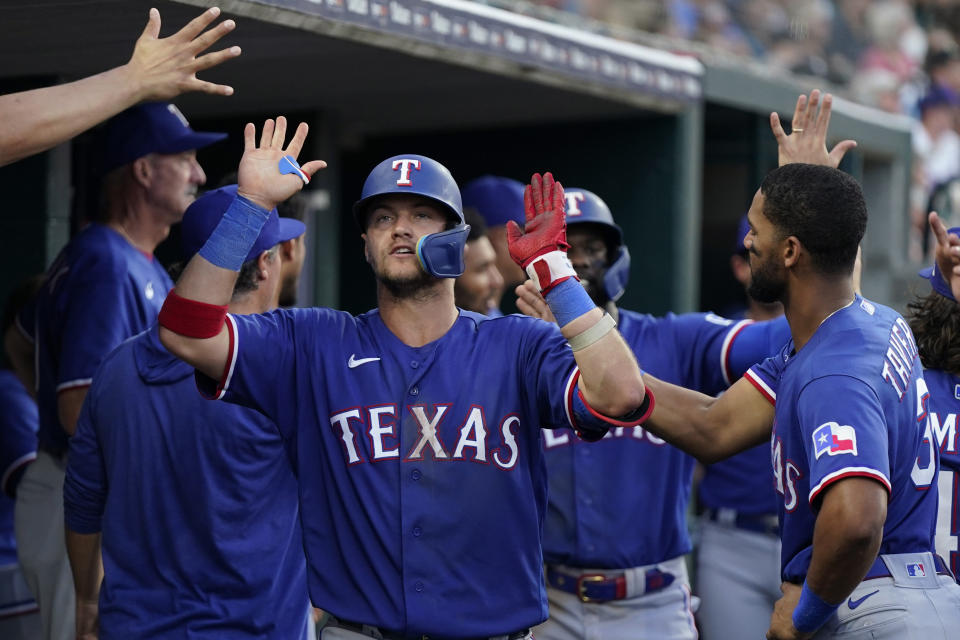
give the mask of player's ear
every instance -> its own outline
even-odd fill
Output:
[[[260,254],[257,260],[258,273],[257,274],[259,280],[266,280],[269,274],[268,269],[276,259],[279,259],[279,251],[272,257],[269,250],[263,250]]]
[[[152,167],[149,156],[144,156],[133,161],[131,165],[131,170],[135,181],[142,186],[148,187],[152,176]]]
[[[783,257],[784,267],[791,268],[797,265],[800,255],[802,247],[798,239],[794,236],[789,236],[784,240],[783,249]]]

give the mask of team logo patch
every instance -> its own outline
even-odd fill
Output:
[[[960,400],[960,384],[959,384],[955,386],[954,394],[955,392],[955,399]]]
[[[420,159],[397,159],[392,162],[392,170],[396,171],[399,170],[399,176],[396,182],[397,186],[412,186],[413,184],[411,177],[411,168],[420,171],[421,167]]]
[[[812,435],[816,459],[818,459],[825,453],[831,456],[842,454],[848,454],[857,455],[856,433],[852,426],[846,425],[840,425],[836,422],[828,422],[815,429]]]
[[[870,315],[874,315],[876,310],[875,306],[866,300],[862,300],[860,304],[861,308]]]
[[[154,288],[152,282],[147,282],[144,292],[147,299],[152,300],[155,294]]]
[[[919,578],[926,577],[926,574],[923,563],[907,563],[906,568],[908,577]]]
[[[582,215],[582,211],[579,207],[579,203],[584,201],[584,194],[577,192],[570,192],[564,194],[566,202],[566,215],[569,217],[574,217]]]

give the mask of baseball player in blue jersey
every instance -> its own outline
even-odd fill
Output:
[[[768,627],[774,604],[780,597],[780,546],[777,513],[777,496],[770,478],[769,445],[762,444],[720,462],[705,466],[698,488],[698,501],[703,510],[699,525],[699,538],[696,556],[696,593],[701,600],[696,619],[706,640],[726,638],[761,638]],[[749,231],[749,223],[745,214],[739,223],[731,266],[735,277],[747,290],[750,282],[749,254],[742,242]],[[782,305],[762,303],[747,296],[748,307],[741,316],[757,321],[782,317]],[[774,354],[788,336],[784,336],[783,341],[766,355]]]
[[[635,361],[609,318],[588,299],[566,257],[562,189],[551,177],[535,175],[526,195],[527,228],[508,225],[511,255],[538,281],[562,328],[518,315],[492,319],[454,307],[452,279],[461,273],[465,235],[458,187],[447,170],[434,160],[413,154],[394,156],[374,167],[353,210],[363,232],[365,254],[378,280],[378,309],[357,317],[327,309],[283,310],[264,315],[232,316],[223,306],[236,275],[238,249],[255,236],[265,209],[296,191],[322,163],[293,164],[307,132],[302,124],[284,151],[285,119],[267,122],[257,148],[252,124],[245,129],[245,152],[239,168],[239,196],[200,253],[191,261],[160,313],[160,337],[166,347],[205,374],[213,395],[260,409],[280,427],[299,474],[302,521],[311,601],[334,616],[322,638],[524,638],[547,614],[540,541],[547,489],[539,426],[574,426],[589,438],[600,438],[610,426],[639,424],[651,408]]]
[[[193,368],[167,352],[159,342],[156,326],[124,343],[105,358],[95,376],[70,447],[64,490],[67,542],[78,600],[78,635],[98,631],[103,637],[148,638],[305,638],[307,624],[306,566],[298,517],[296,480],[279,429],[259,412],[240,406],[208,402],[196,393]],[[274,210],[246,257],[229,306],[233,314],[264,312],[272,308],[282,277],[278,243],[303,235],[303,223],[278,216]],[[236,195],[235,185],[208,192],[188,207],[181,229],[184,253],[189,259],[203,245]]]
[[[41,608],[45,638],[72,638],[74,631],[74,604],[70,569],[64,546],[62,488],[68,434],[72,433],[91,379],[101,359],[122,341],[148,328],[155,321],[163,300],[173,283],[153,255],[154,248],[168,235],[170,226],[180,219],[206,177],[195,158],[195,150],[224,138],[225,134],[194,132],[174,104],[146,103],[119,114],[106,125],[104,194],[106,204],[100,219],[83,229],[61,252],[47,272],[47,280],[31,313],[29,309],[20,317],[33,316],[34,322],[21,322],[22,327],[34,330],[37,368],[37,401],[39,413],[38,457],[25,474],[17,496],[16,523],[18,549],[25,574]]]
[[[14,527],[14,498],[24,471],[36,459],[37,405],[22,383],[10,369],[3,367],[0,371],[0,491],[0,586],[0,636],[6,640],[32,640],[41,634],[41,623],[37,604],[25,580],[18,561]],[[18,286],[10,295],[3,313],[3,332],[13,325],[15,315],[35,294],[40,282],[38,275]]]
[[[779,354],[754,367],[718,399],[645,378],[658,403],[645,427],[709,463],[761,442],[769,440],[781,524],[783,594],[773,613],[767,638],[949,638],[960,624],[960,591],[943,560],[934,555],[933,531],[936,517],[938,457],[930,435],[928,393],[909,326],[896,312],[855,295],[851,274],[868,215],[861,189],[852,178],[829,166],[787,163],[767,175],[748,212],[751,229],[745,241],[752,269],[751,295],[763,301],[782,300],[793,338]],[[773,118],[782,156],[825,133],[827,122],[812,109],[800,110],[788,137]],[[831,158],[823,147],[824,165]]]
[[[684,554],[692,550],[686,522],[694,459],[640,427],[612,430],[598,444],[582,444],[568,429],[543,431],[549,482],[549,505],[544,534],[544,554],[551,618],[535,630],[537,638],[552,640],[592,637],[608,639],[629,638],[687,639],[696,637]],[[643,354],[645,372],[711,394],[720,392],[754,363],[765,358],[788,339],[786,322],[762,325],[732,321],[707,313],[673,315],[657,318],[627,310],[615,305],[626,285],[631,261],[620,230],[606,205],[596,194],[582,188],[565,189],[570,260],[592,300],[617,320],[620,332],[634,353]],[[535,287],[518,287],[518,306],[530,315],[553,320]]]
[[[929,400],[930,434],[939,452],[941,468],[938,478],[939,504],[935,538],[937,553],[946,560],[956,577],[960,568],[960,549],[957,544],[960,533],[960,453],[957,430],[957,416],[960,412],[960,363],[957,359],[958,330],[960,330],[960,315],[957,304],[945,280],[932,266],[919,274],[928,279],[933,287],[931,293],[908,304],[908,321],[915,337],[920,358],[925,368],[924,375],[930,395]],[[960,226],[949,230],[950,235],[960,233]]]

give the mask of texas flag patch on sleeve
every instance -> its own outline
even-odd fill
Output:
[[[840,425],[836,422],[827,422],[813,431],[812,437],[816,459],[818,459],[825,453],[831,456],[842,454],[848,454],[857,455],[856,433],[853,427],[848,425]]]

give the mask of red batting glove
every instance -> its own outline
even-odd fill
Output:
[[[543,295],[561,282],[572,277],[579,279],[566,256],[566,251],[569,246],[566,240],[565,201],[562,185],[555,181],[551,173],[547,172],[541,181],[540,174],[534,174],[525,190],[524,198],[526,223],[524,231],[512,220],[507,223],[507,236],[509,253],[514,261],[526,270],[531,279],[537,283]]]

